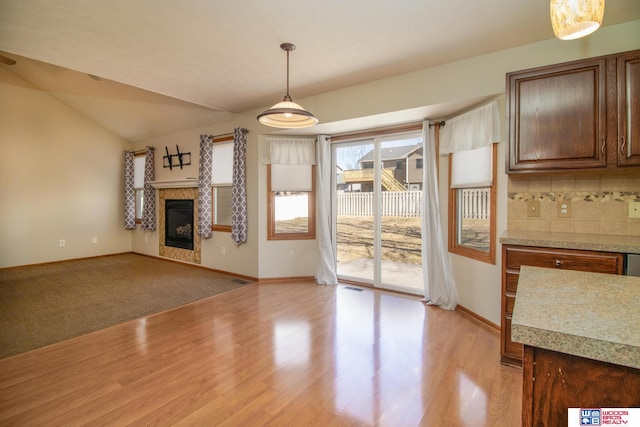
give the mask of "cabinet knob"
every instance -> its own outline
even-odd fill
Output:
[[[555,260],[555,262],[554,263],[556,267],[562,267],[563,262],[560,260]]]
[[[602,155],[604,156],[606,152],[605,150],[606,146],[606,138],[602,138],[602,143],[601,148],[600,150]]]
[[[626,147],[626,140],[624,136],[622,136],[621,139],[621,153],[622,155],[626,155],[625,151]]]

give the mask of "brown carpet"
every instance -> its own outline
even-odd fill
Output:
[[[130,320],[136,319],[241,287],[250,282],[230,276],[187,265],[131,253],[11,269],[0,270],[0,359],[101,329]]]

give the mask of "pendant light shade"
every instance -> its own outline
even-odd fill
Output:
[[[288,43],[284,43],[279,46],[287,53],[287,91],[282,101],[257,116],[258,121],[265,125],[278,128],[303,128],[312,126],[318,123],[318,119],[311,113],[307,111],[301,106],[293,101],[289,93],[289,52],[295,49],[295,45]]]
[[[550,0],[550,14],[553,29],[556,37],[563,40],[571,40],[586,36],[596,31],[601,25],[604,13],[605,4],[605,0]]]

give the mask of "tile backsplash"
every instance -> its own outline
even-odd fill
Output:
[[[585,173],[569,174],[565,173],[538,175],[508,175],[507,229],[511,231],[538,231],[640,236],[640,219],[628,218],[629,201],[640,202],[640,170],[632,169],[610,173]],[[531,200],[539,201],[539,217],[529,217],[528,207]],[[558,204],[568,203],[571,211],[571,217],[561,217]]]

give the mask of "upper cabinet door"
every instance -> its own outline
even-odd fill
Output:
[[[607,167],[607,110],[606,81],[607,71],[605,58],[592,59],[516,72],[507,74],[507,84],[509,132],[509,141],[506,172],[536,172]],[[635,87],[638,91],[638,79]]]
[[[620,55],[617,62],[618,80],[618,166],[640,165],[640,51],[636,51]]]

